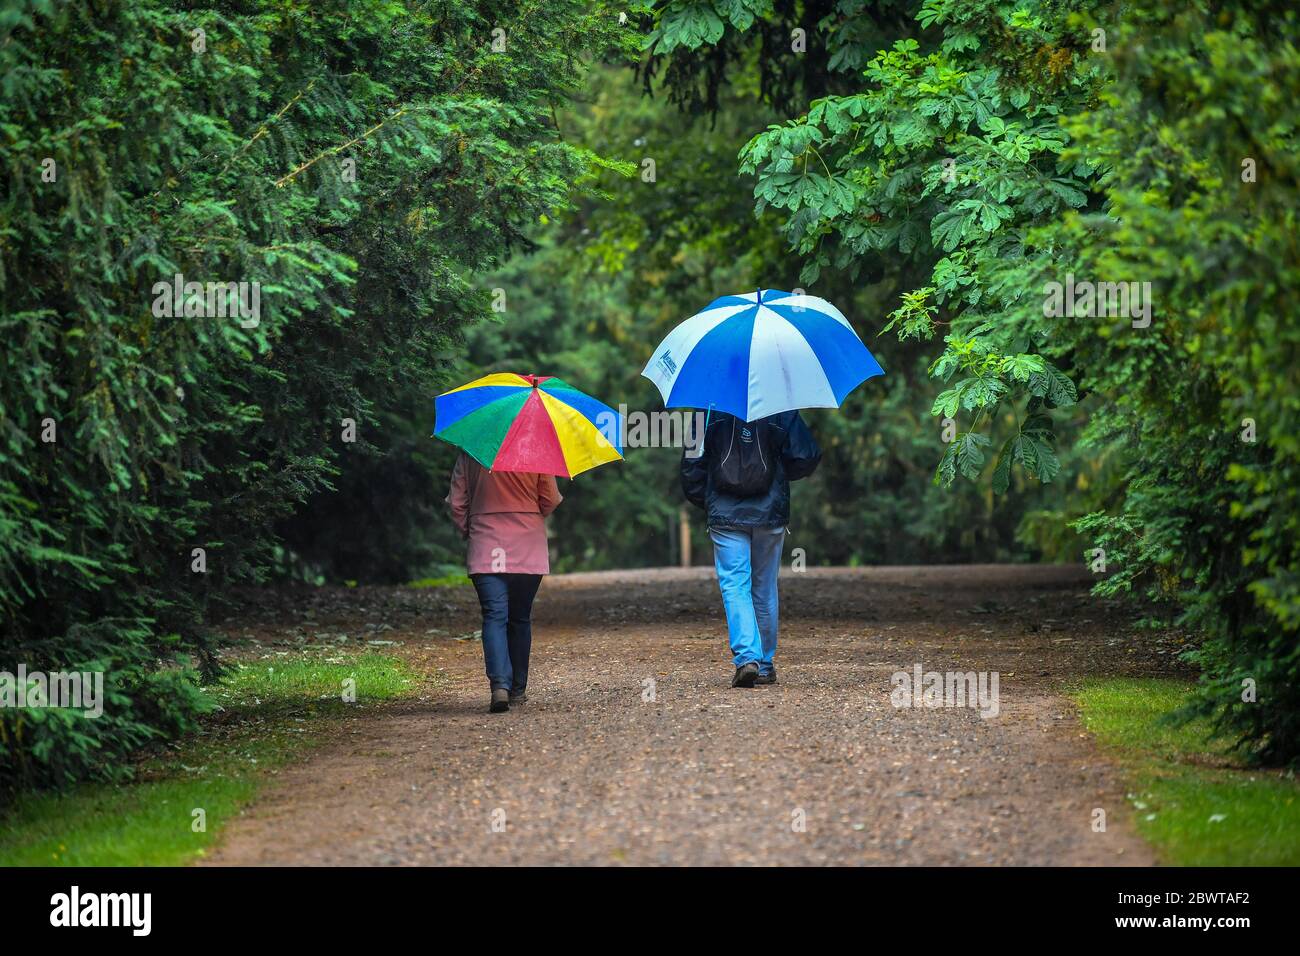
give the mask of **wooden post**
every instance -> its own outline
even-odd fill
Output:
[[[690,540],[690,529],[689,514],[686,507],[682,505],[679,509],[679,526],[678,533],[680,557],[680,567],[687,568],[691,567]]]

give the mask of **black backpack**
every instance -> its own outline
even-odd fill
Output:
[[[711,480],[715,491],[737,497],[750,497],[765,494],[771,485],[775,472],[776,458],[780,453],[780,441],[784,439],[784,431],[764,419],[751,423],[741,422],[733,417],[729,431],[723,424],[710,450]]]

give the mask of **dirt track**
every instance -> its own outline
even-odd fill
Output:
[[[732,691],[724,622],[711,570],[664,570],[559,576],[548,579],[537,599],[530,702],[504,715],[488,715],[480,645],[466,636],[478,627],[472,589],[343,589],[306,592],[252,614],[264,635],[296,628],[371,628],[419,667],[451,677],[425,699],[360,714],[307,762],[284,770],[262,799],[228,827],[209,862],[223,864],[1151,864],[1151,852],[1128,830],[1128,807],[1118,775],[1082,733],[1060,685],[1084,674],[1160,674],[1172,669],[1172,649],[1126,636],[1117,613],[1087,593],[1089,580],[1071,567],[966,566],[917,568],[823,569],[783,576],[779,685]],[[969,707],[901,709],[891,705],[891,675],[920,663],[925,670],[999,672],[1000,714],[987,719]],[[1092,810],[1107,810],[1107,833],[1092,832]]]

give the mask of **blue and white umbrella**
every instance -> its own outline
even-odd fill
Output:
[[[838,407],[847,395],[864,380],[885,373],[837,307],[818,297],[766,289],[719,298],[671,331],[655,351],[642,373],[659,387],[666,407],[715,408],[747,421],[798,408]]]

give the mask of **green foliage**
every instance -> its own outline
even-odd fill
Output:
[[[1117,78],[1096,107],[1063,122],[1072,142],[1066,161],[1087,155],[1100,171],[1104,212],[1068,215],[1030,238],[1036,255],[1053,255],[1078,276],[1149,281],[1156,301],[1150,328],[1128,328],[1100,321],[1066,323],[1055,334],[1071,353],[1084,387],[1110,397],[1104,413],[1094,416],[1085,438],[1091,445],[1119,445],[1127,452],[1121,496],[1114,507],[1080,521],[1119,571],[1102,589],[1132,588],[1173,603],[1180,623],[1202,637],[1194,658],[1204,671],[1200,694],[1190,712],[1209,718],[1253,757],[1271,763],[1300,762],[1300,442],[1293,427],[1300,404],[1300,330],[1294,307],[1300,284],[1297,232],[1298,135],[1295,93],[1300,87],[1300,17],[1243,2],[1211,14],[1198,9],[1137,8],[1110,42]]]
[[[6,342],[0,390],[0,670],[104,670],[110,709],[98,722],[59,711],[0,712],[0,788],[119,774],[122,755],[143,741],[190,727],[201,698],[193,682],[218,670],[205,620],[237,588],[290,569],[347,574],[387,550],[394,559],[379,572],[404,581],[407,562],[436,556],[414,539],[437,504],[415,442],[427,440],[428,415],[466,325],[489,310],[473,279],[520,245],[533,222],[568,206],[574,183],[592,177],[593,157],[557,138],[552,112],[580,87],[587,57],[629,44],[614,12],[579,0],[529,4],[446,2],[221,3],[204,8],[161,0],[59,3],[29,0],[0,12],[0,163],[6,183],[0,206],[0,327]],[[175,273],[190,281],[257,283],[261,299],[256,323],[190,307],[175,316],[157,307]],[[365,519],[395,510],[398,496],[413,520],[360,534]],[[340,506],[320,498],[335,488],[355,497]],[[353,553],[331,547],[340,534],[353,536]],[[356,423],[356,442],[343,441],[345,418]],[[197,548],[206,551],[206,573],[193,570]],[[492,47],[501,26],[509,56]]]
[[[786,238],[806,259],[802,279],[813,284],[827,267],[857,275],[881,254],[911,257],[931,270],[927,284],[905,294],[885,327],[905,338],[930,339],[940,324],[953,327],[930,374],[947,382],[957,371],[964,376],[935,400],[933,414],[951,419],[960,408],[975,413],[970,428],[948,447],[937,473],[945,483],[982,474],[993,439],[976,431],[1002,407],[1015,410],[1015,433],[1003,438],[992,476],[999,490],[1007,489],[1013,462],[1035,478],[1049,482],[1059,473],[1049,410],[1073,405],[1077,395],[1067,376],[1051,362],[1052,343],[1036,322],[1023,320],[1037,303],[1025,295],[1025,231],[1087,202],[1089,164],[1061,156],[1068,138],[1056,121],[1061,113],[1083,108],[1100,86],[1102,71],[1084,58],[1080,36],[1061,15],[1028,18],[1024,8],[1005,4],[939,0],[922,5],[919,23],[945,28],[939,48],[924,51],[916,38],[899,39],[867,64],[867,90],[815,100],[806,114],[753,137],[741,150],[741,171],[757,174],[756,206],[786,210]],[[1026,68],[1033,62],[1047,65],[1041,72]]]
[[[852,73],[861,69],[866,54],[911,28],[914,0],[649,0],[630,9],[642,16],[648,27],[643,43],[647,54],[639,69],[648,94],[658,85],[672,101],[692,113],[719,117],[723,100],[733,100],[735,92],[754,93],[765,104],[785,111],[788,103],[850,87]]]

